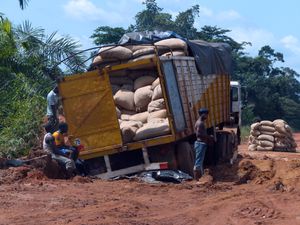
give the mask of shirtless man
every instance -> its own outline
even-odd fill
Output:
[[[207,133],[205,125],[205,120],[207,119],[208,115],[208,109],[204,108],[202,108],[198,111],[199,115],[199,119],[196,121],[195,126],[195,131],[197,139],[194,144],[195,156],[194,174],[194,178],[195,180],[199,180],[203,174],[204,173],[203,168],[203,162],[205,157],[205,153],[207,148],[208,140],[209,142],[210,137]]]

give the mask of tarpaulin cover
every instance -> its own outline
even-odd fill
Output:
[[[143,32],[134,32],[128,33],[123,35],[118,44],[122,45],[137,44],[152,44],[156,42],[164,39],[175,38],[179,38],[186,41],[190,51],[190,55],[194,57],[199,73],[204,75],[211,74],[231,74],[231,64],[232,60],[231,53],[231,48],[229,44],[225,43],[211,43],[200,40],[187,40],[183,38],[179,35],[174,32],[170,31],[166,31],[162,32],[158,31],[147,31]]]

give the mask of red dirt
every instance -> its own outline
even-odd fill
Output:
[[[9,224],[33,224],[37,225],[48,224],[136,224],[140,225],[147,224],[176,224],[180,225],[187,224],[214,224],[218,225],[253,224],[269,225],[288,224],[300,224],[300,162],[300,153],[250,153],[245,152],[246,144],[239,147],[240,154],[237,161],[234,165],[219,165],[211,170],[212,177],[208,175],[200,182],[188,182],[180,184],[148,184],[133,180],[105,181],[79,177],[75,177],[71,180],[55,180],[46,178],[42,173],[29,167],[12,168],[5,170],[0,170],[0,225]],[[296,138],[300,146],[300,134],[296,134]]]

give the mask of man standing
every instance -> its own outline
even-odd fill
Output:
[[[205,156],[205,154],[207,147],[208,142],[211,136],[207,135],[207,131],[205,125],[205,120],[207,119],[209,111],[205,108],[202,108],[198,111],[199,115],[199,119],[196,121],[195,126],[195,131],[197,139],[194,144],[195,156],[194,175],[194,179],[199,180],[204,173],[203,167],[203,163]]]
[[[57,111],[58,109],[58,93],[59,93],[57,85],[56,87],[55,85],[54,89],[49,92],[47,96],[47,109],[48,125],[52,126],[51,127],[52,133],[58,123]]]

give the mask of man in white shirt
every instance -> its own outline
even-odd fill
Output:
[[[58,93],[59,93],[58,88],[56,85],[55,88],[48,93],[47,98],[47,109],[48,125],[51,125],[51,130],[52,132],[56,130],[56,126],[58,125],[58,118],[57,113],[59,101],[58,102],[59,98]]]

